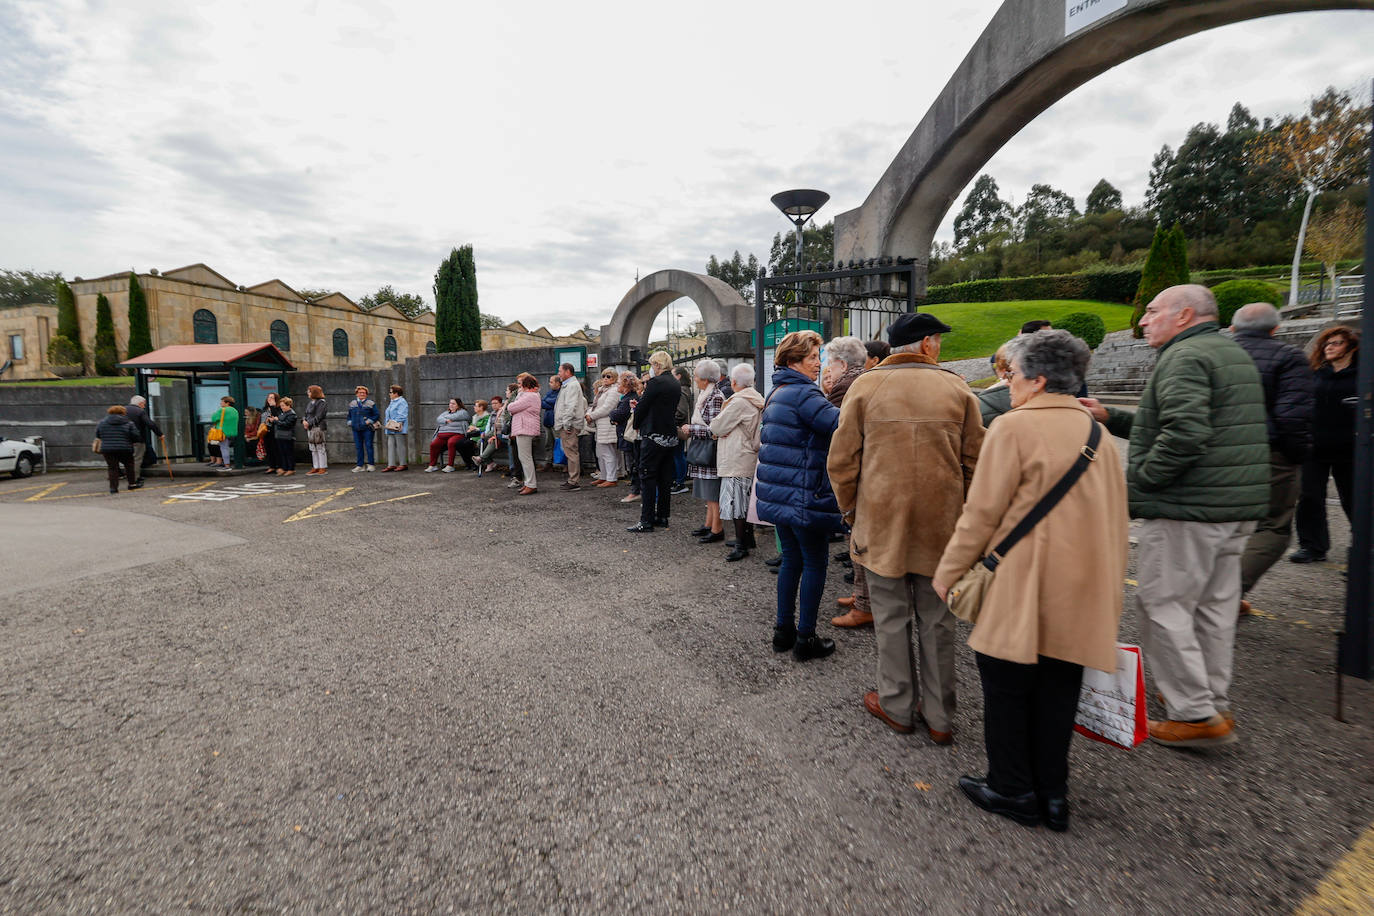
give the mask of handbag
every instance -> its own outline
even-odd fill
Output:
[[[92,451],[95,453],[101,453],[102,447],[102,443],[100,437],[93,438],[92,447]]]
[[[209,430],[207,436],[207,441],[211,443],[217,443],[223,441],[225,437],[222,426],[224,417],[222,408],[220,412],[220,417],[216,425]]]
[[[1148,734],[1144,672],[1141,651],[1138,646],[1117,644],[1117,669],[1111,673],[1085,667],[1075,719],[1075,731],[1088,738],[1128,749],[1141,744]]]
[[[267,452],[265,443],[265,439],[257,439],[255,454],[257,460],[262,461],[267,459]]]
[[[325,443],[325,430],[317,426],[310,428],[307,432],[308,443],[312,445],[321,445]]]
[[[974,564],[947,592],[947,605],[954,615],[970,623],[976,623],[987,591],[991,585],[996,569],[1009,550],[1027,534],[1052,510],[1096,458],[1096,449],[1101,437],[1101,426],[1094,420],[1090,420],[1092,427],[1087,442],[1080,450],[1079,457],[1058,482],[1037,503],[1007,536],[987,555]]]
[[[400,432],[403,426],[402,421],[394,419],[386,420],[386,430],[390,432]]]
[[[700,467],[715,468],[717,461],[717,441],[713,439],[690,438],[687,442],[685,449],[685,456],[688,463]]]

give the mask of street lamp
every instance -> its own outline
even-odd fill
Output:
[[[772,202],[797,228],[796,256],[796,272],[802,272],[802,243],[803,227],[829,199],[830,195],[822,191],[811,189],[795,189],[777,193],[770,198]]]

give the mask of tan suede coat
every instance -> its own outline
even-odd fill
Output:
[[[1048,516],[1010,550],[998,568],[968,643],[975,651],[1011,662],[1030,664],[1040,655],[1114,672],[1128,542],[1127,494],[1122,464],[1111,435],[1103,432],[1096,459]],[[1073,396],[1043,393],[999,417],[987,436],[968,498],[954,536],[941,558],[936,579],[951,586],[969,567],[997,545],[1074,463],[1087,439],[1092,418]]]
[[[826,466],[839,507],[852,527],[852,557],[866,569],[891,579],[910,573],[933,576],[942,551],[953,533],[976,464],[984,433],[977,399],[959,375],[935,366],[922,355],[896,353],[856,379],[845,395],[838,428],[833,437]]]

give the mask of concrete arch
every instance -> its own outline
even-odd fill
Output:
[[[684,296],[691,298],[701,312],[710,351],[721,354],[750,353],[748,336],[754,322],[753,310],[733,287],[714,277],[675,269],[665,269],[646,276],[625,294],[608,324],[601,327],[602,362],[609,365],[630,363],[629,350],[638,349],[645,356],[654,319],[669,302]]]
[[[925,266],[935,232],[959,193],[1003,145],[1032,120],[1071,91],[1122,62],[1180,38],[1226,24],[1285,13],[1337,9],[1374,9],[1374,0],[1126,0],[1122,9],[1067,34],[1069,11],[1091,16],[1083,0],[1006,0],[861,206],[835,217],[835,254],[841,261],[890,255],[912,257]],[[921,270],[919,292],[924,292],[926,274]],[[1112,0],[1096,0],[1107,8]]]

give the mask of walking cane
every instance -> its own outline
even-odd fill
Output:
[[[160,436],[160,441],[163,449],[164,459],[166,463],[169,474],[169,479],[174,479],[174,477],[170,463],[170,457],[167,451],[165,440],[165,435]]]

